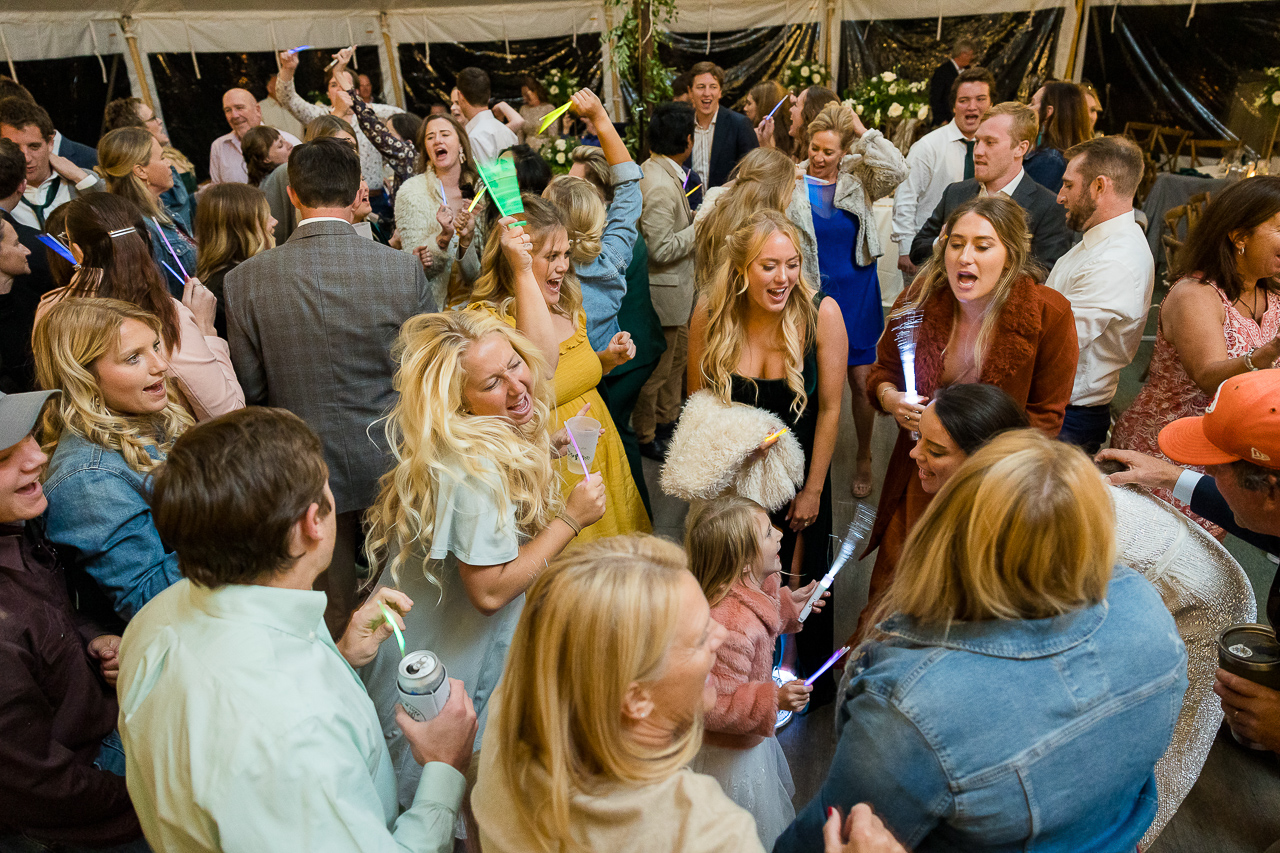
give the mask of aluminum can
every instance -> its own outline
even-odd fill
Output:
[[[420,722],[434,719],[449,700],[450,688],[445,667],[435,654],[425,650],[408,653],[399,663],[397,684],[400,702],[411,717]]]

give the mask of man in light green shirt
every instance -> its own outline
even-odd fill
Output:
[[[125,745],[128,788],[150,846],[163,851],[450,851],[476,730],[476,717],[463,682],[451,680],[450,699],[438,718],[419,724],[399,708],[396,720],[424,771],[411,807],[398,814],[395,775],[375,710],[353,668],[369,663],[392,630],[379,608],[380,601],[393,609],[397,623],[413,604],[404,594],[387,588],[357,611],[336,646],[322,622],[327,598],[311,586],[329,564],[335,533],[335,515],[319,440],[299,418],[282,410],[248,407],[192,429],[176,442],[166,462],[155,474],[152,507],[157,528],[179,556],[184,579],[154,598],[128,625],[120,651],[120,732]]]

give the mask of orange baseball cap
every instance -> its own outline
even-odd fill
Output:
[[[1163,428],[1158,437],[1159,449],[1174,462],[1193,465],[1224,464],[1244,459],[1266,468],[1280,470],[1280,369],[1265,369],[1231,377],[1220,385],[1213,401],[1203,416],[1177,419]]]

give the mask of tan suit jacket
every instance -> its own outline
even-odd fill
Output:
[[[689,321],[695,296],[694,278],[694,235],[693,218],[677,166],[669,158],[654,156],[642,164],[643,177],[640,183],[644,201],[639,226],[648,247],[651,301],[663,327],[680,326]]]

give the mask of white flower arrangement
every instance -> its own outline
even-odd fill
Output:
[[[847,98],[844,102],[870,127],[879,127],[888,133],[892,128],[881,126],[882,121],[892,124],[909,119],[927,119],[929,108],[926,95],[921,94],[928,89],[927,82],[906,80],[900,77],[896,71],[886,71],[867,78],[851,92],[846,93]]]
[[[572,165],[572,152],[580,143],[577,138],[569,137],[570,138],[560,137],[542,146],[539,153],[554,175],[567,174]]]
[[[797,92],[812,85],[821,85],[828,84],[831,79],[830,73],[825,67],[817,63],[806,60],[793,60],[784,67],[780,81],[782,85],[792,91]]]
[[[1263,68],[1263,72],[1267,77],[1261,92],[1254,104],[1255,109],[1269,103],[1275,106],[1280,106],[1280,67]]]
[[[553,106],[559,106],[566,102],[571,94],[579,88],[577,78],[569,72],[559,69],[551,69],[542,82],[549,96],[550,101]]]

